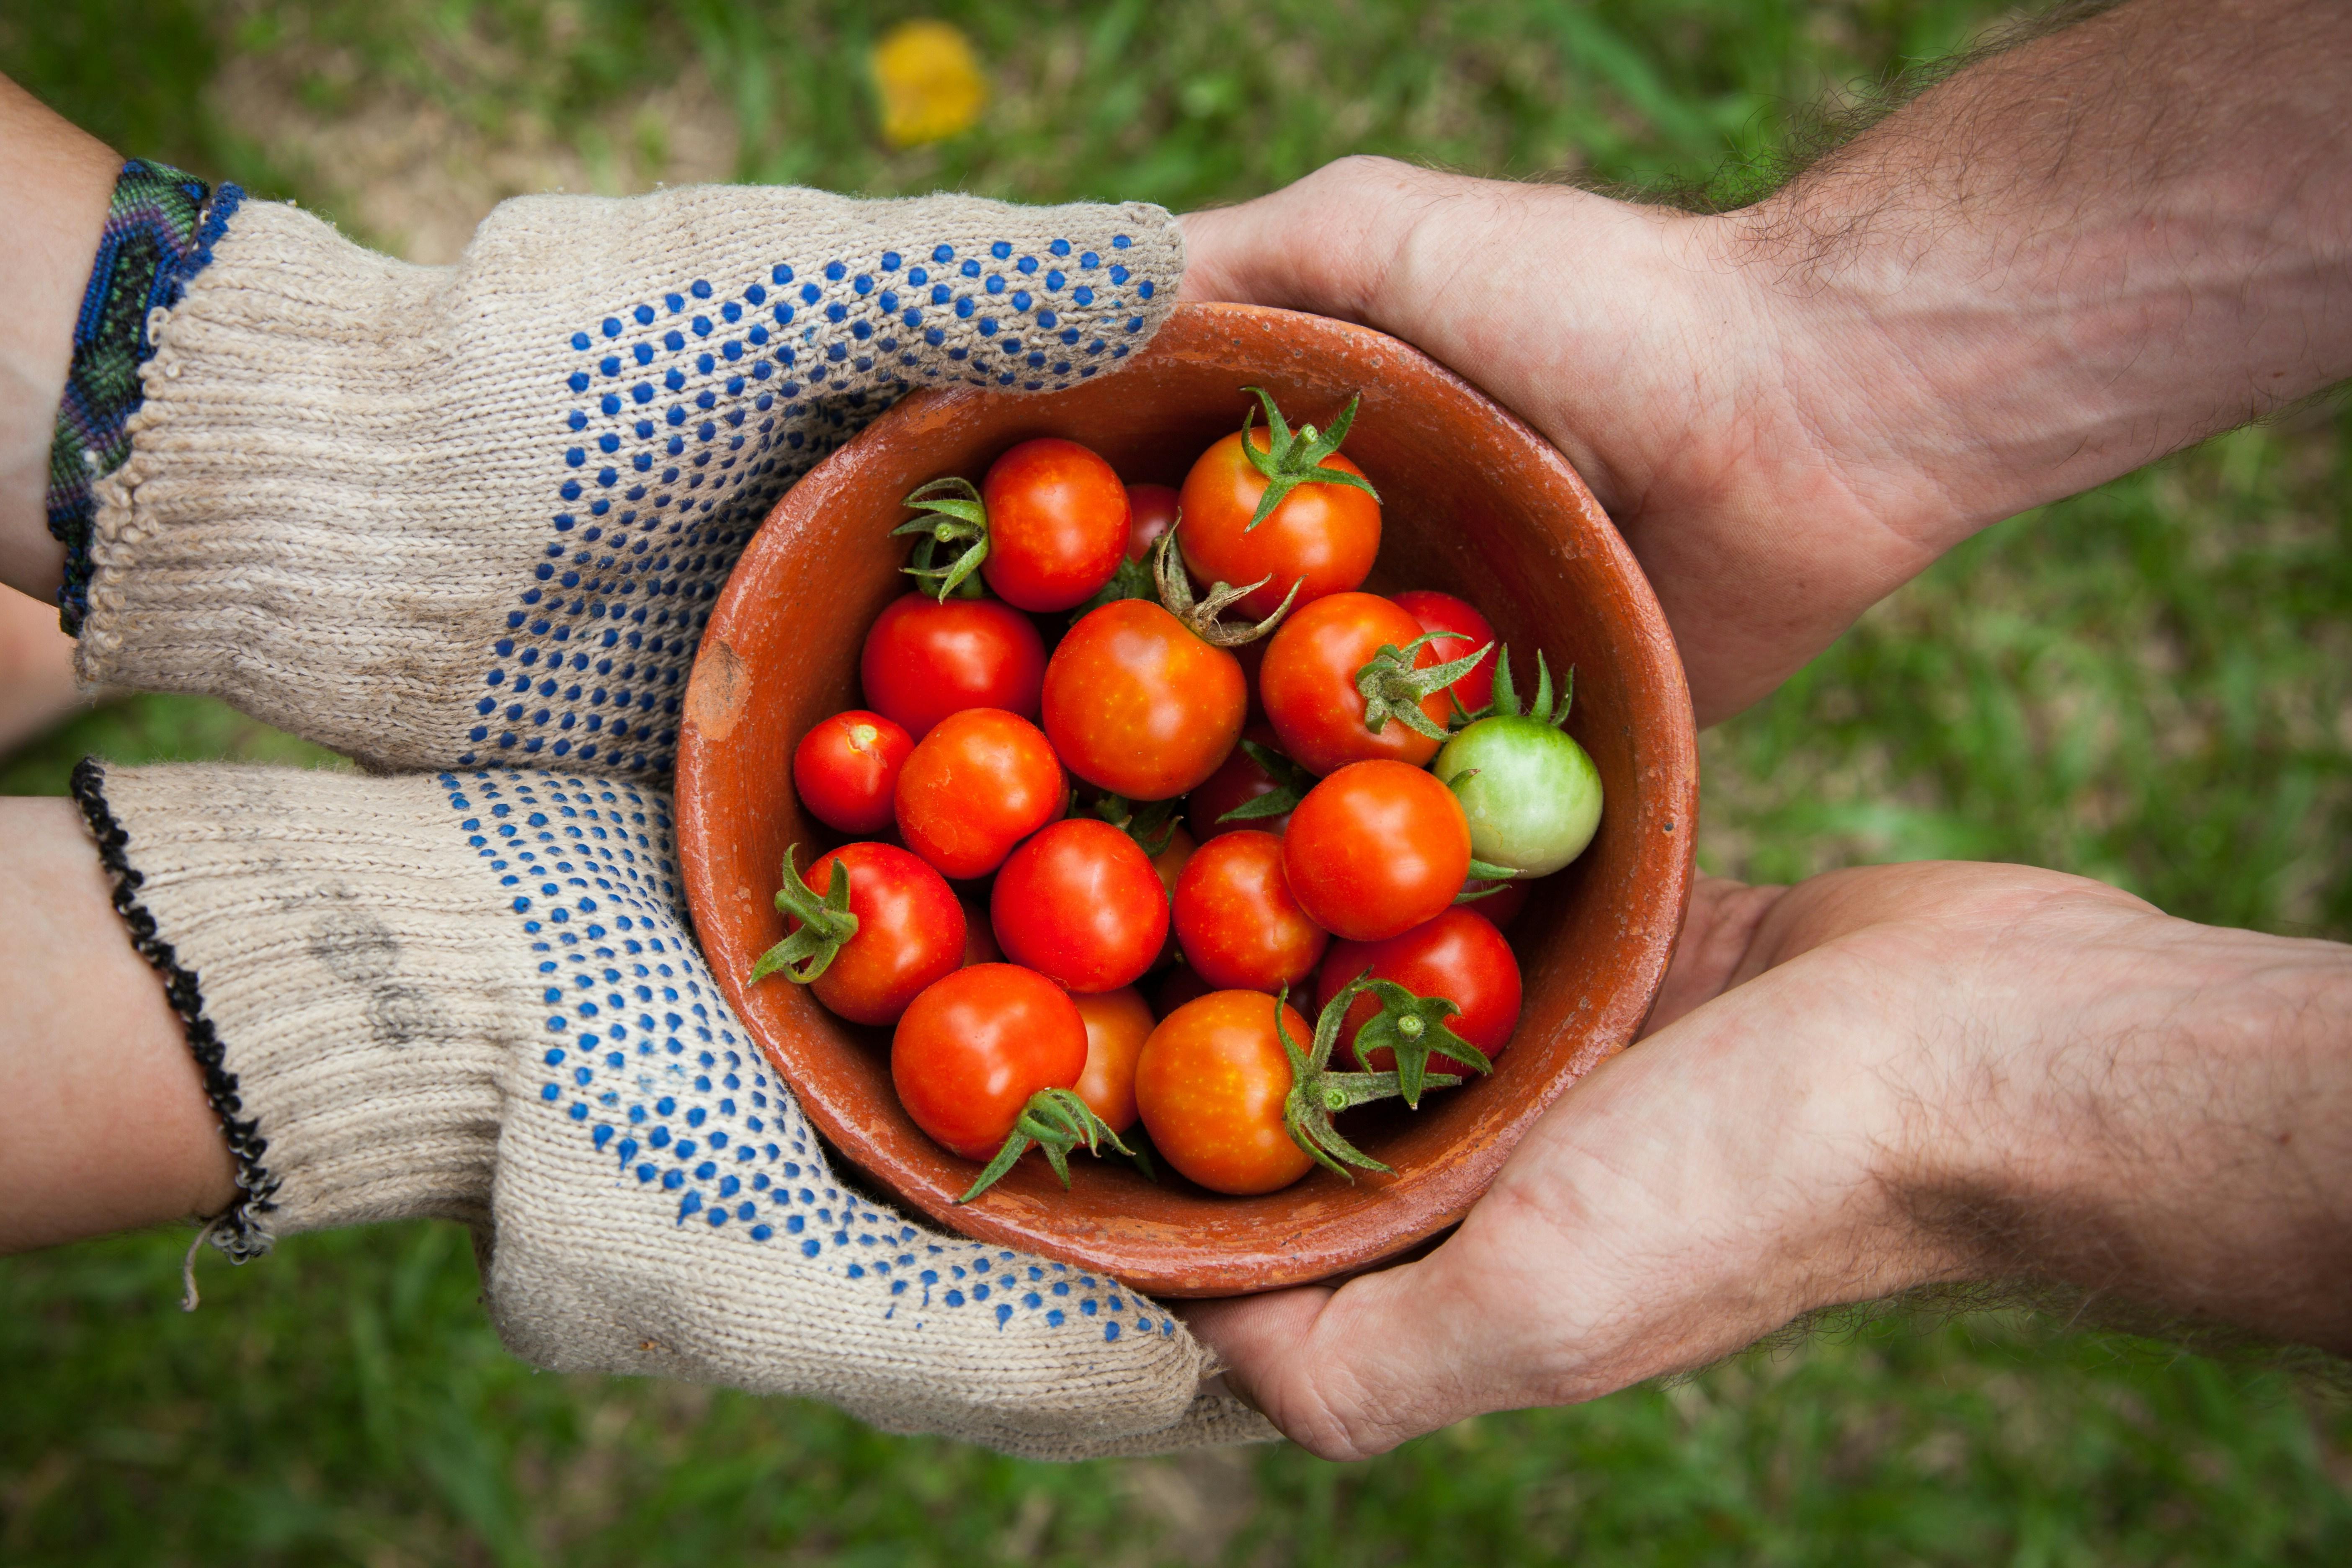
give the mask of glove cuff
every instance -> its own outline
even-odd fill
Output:
[[[370,781],[342,775],[254,769],[110,768],[86,760],[73,782],[133,944],[163,976],[236,1162],[240,1198],[215,1225],[215,1242],[238,1261],[267,1252],[277,1236],[378,1220],[437,1215],[480,1227],[488,1218],[499,1122],[499,1066],[530,1011],[508,975],[483,963],[481,933],[500,914],[442,823],[420,818]]]

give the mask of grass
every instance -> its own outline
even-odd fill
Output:
[[[1782,1352],[1759,1351],[1677,1386],[1464,1424],[1364,1467],[1328,1467],[1294,1451],[1057,1468],[870,1432],[819,1406],[635,1382],[535,1375],[498,1349],[458,1232],[419,1224],[296,1239],[259,1268],[206,1270],[204,1310],[175,1310],[181,1236],[127,1237],[0,1263],[0,1560],[13,1563],[2325,1563],[2352,1555],[2352,1413],[2301,1381],[2013,1313],[1887,1313]],[[999,91],[980,131],[929,151],[881,150],[857,63],[862,42],[908,7],[706,0],[83,0],[0,17],[0,67],[117,143],[304,200],[390,246],[411,237],[376,187],[320,150],[339,123],[428,124],[421,189],[463,155],[533,147],[598,188],[629,188],[676,167],[679,92],[714,104],[738,174],[889,195],[953,185],[1033,200],[1139,196],[1181,205],[1246,196],[1346,151],[1380,151],[1497,174],[1694,179],[1768,150],[1796,106],[1962,42],[1996,13],[1985,4],[1554,3],[939,5],[981,43]],[[1948,854],[2029,860],[2109,879],[2192,918],[2347,938],[2352,921],[2352,416],[2332,404],[2246,432],[1990,531],[1874,612],[1770,702],[1706,737],[1706,864],[1774,879],[1856,861]],[[56,791],[79,753],[317,762],[321,754],[208,702],[146,697],[86,716],[0,763],[8,791]]]

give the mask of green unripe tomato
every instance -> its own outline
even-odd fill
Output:
[[[1534,718],[1496,715],[1475,721],[1446,742],[1433,763],[1434,775],[1452,785],[1469,822],[1474,856],[1479,860],[1516,869],[1528,877],[1547,875],[1571,862],[1588,846],[1597,828],[1602,808],[1602,785],[1596,766],[1580,744],[1561,731]]]

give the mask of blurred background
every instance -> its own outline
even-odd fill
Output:
[[[176,1310],[183,1234],[142,1235],[0,1263],[0,1562],[28,1563],[2271,1563],[2352,1561],[2352,1409],[2309,1381],[2026,1315],[1899,1310],[1852,1317],[1682,1382],[1566,1410],[1486,1416],[1346,1468],[1286,1448],[1057,1468],[870,1432],[823,1407],[651,1384],[535,1374],[504,1355],[480,1312],[464,1236],[422,1224],[295,1239],[257,1268],[205,1267],[203,1310]],[[1498,0],[1444,8],[1395,0],[1117,0],[1112,5],[601,0],[28,0],[0,10],[0,68],[116,146],[327,212],[356,237],[416,260],[446,261],[498,198],[543,189],[622,193],[697,179],[788,180],[880,195],[955,187],[1013,199],[1145,198],[1180,208],[1252,196],[1349,152],[1377,152],[1480,174],[1750,189],[1788,127],[1906,67],[1959,48],[2011,13],[1980,0]],[[1706,737],[1703,867],[1771,880],[1853,862],[1949,856],[2025,860],[2105,879],[2196,920],[2352,938],[2352,426],[2340,398],[2242,432],[1985,534],[1876,610],[1772,701]],[[0,790],[53,794],[76,757],[332,760],[211,702],[145,696],[80,710],[0,758]]]

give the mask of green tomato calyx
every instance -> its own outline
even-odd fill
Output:
[[[858,918],[850,911],[848,867],[839,859],[834,861],[827,889],[821,899],[806,885],[796,869],[797,844],[788,849],[782,869],[782,882],[774,899],[776,909],[801,922],[801,927],[760,956],[746,984],[755,984],[771,973],[781,972],[796,984],[808,984],[820,977],[859,927]]]
[[[1392,981],[1359,979],[1382,1003],[1381,1009],[1359,1030],[1352,1047],[1358,1063],[1369,1063],[1372,1052],[1384,1047],[1393,1052],[1399,1096],[1416,1110],[1425,1087],[1448,1087],[1463,1080],[1455,1076],[1428,1073],[1427,1063],[1433,1055],[1441,1056],[1488,1075],[1494,1069],[1490,1058],[1454,1032],[1449,1021],[1462,1012],[1457,1004],[1439,996],[1421,996]]]
[[[1492,642],[1461,658],[1423,668],[1414,668],[1414,658],[1421,649],[1442,637],[1452,640],[1456,633],[1425,633],[1402,647],[1383,644],[1357,672],[1354,684],[1365,705],[1363,721],[1368,731],[1378,735],[1391,718],[1427,738],[1444,741],[1450,731],[1429,719],[1421,703],[1469,673],[1496,647]]]
[[[1468,904],[1501,892],[1509,882],[1522,878],[1526,873],[1515,868],[1495,865],[1474,858],[1463,889],[1452,901],[1456,905]],[[1486,884],[1474,887],[1474,882]]]
[[[1268,444],[1262,452],[1251,438],[1256,410],[1246,410],[1242,433],[1242,451],[1248,461],[1266,481],[1266,488],[1244,531],[1255,531],[1300,483],[1340,484],[1359,489],[1379,501],[1378,492],[1367,479],[1341,469],[1322,468],[1324,460],[1337,453],[1351,427],[1360,399],[1360,393],[1352,395],[1328,432],[1318,433],[1311,424],[1300,426],[1295,433],[1289,428],[1268,389],[1253,385],[1241,390],[1257,395],[1268,418]]]
[[[1094,610],[1112,603],[1130,599],[1155,600],[1159,597],[1154,566],[1147,561],[1123,558],[1109,581],[1091,597],[1070,613],[1072,626]]]
[[[1360,976],[1336,994],[1320,1013],[1310,1045],[1305,1051],[1291,1038],[1281,1016],[1287,987],[1276,1001],[1276,1029],[1290,1063],[1294,1080],[1285,1101],[1284,1124],[1295,1142],[1316,1162],[1352,1183],[1352,1167],[1393,1174],[1392,1168],[1356,1149],[1333,1125],[1333,1114],[1377,1100],[1403,1097],[1415,1108],[1424,1089],[1455,1086],[1464,1080],[1454,1075],[1426,1073],[1427,1058],[1433,1045],[1445,1054],[1491,1071],[1487,1058],[1454,1036],[1443,1021],[1460,1010],[1444,998],[1419,998],[1400,984]],[[1369,989],[1382,999],[1382,1011],[1358,1034],[1358,1060],[1372,1047],[1386,1046],[1395,1051],[1401,1068],[1410,1064],[1412,1080],[1409,1096],[1400,1072],[1336,1072],[1329,1069],[1330,1058],[1349,1006]],[[1412,1038],[1394,1027],[1395,1017],[1414,1016],[1423,1026]],[[1391,1024],[1386,1033],[1371,1033],[1384,1020]]]
[[[982,493],[967,479],[950,477],[931,480],[906,497],[901,504],[924,514],[894,528],[892,536],[919,535],[909,564],[901,569],[917,579],[942,604],[949,595],[981,597],[982,584],[974,576],[990,554],[989,522]],[[962,547],[946,565],[937,563],[940,552]]]
[[[1295,581],[1289,593],[1273,614],[1255,625],[1229,626],[1218,619],[1223,610],[1271,581],[1271,575],[1237,588],[1221,582],[1213,584],[1206,597],[1195,603],[1190,577],[1174,546],[1181,521],[1160,538],[1156,549],[1155,574],[1160,605],[1202,641],[1224,649],[1255,641],[1270,634],[1287,615],[1304,582]]]
[[[1491,701],[1475,713],[1462,710],[1457,700],[1454,727],[1456,731],[1488,717],[1528,717],[1554,728],[1563,727],[1573,705],[1574,669],[1571,665],[1563,680],[1555,705],[1552,681],[1543,652],[1538,648],[1538,681],[1532,701],[1523,712],[1510,670],[1508,647],[1498,653]]]
[[[971,1201],[1003,1177],[1033,1144],[1040,1148],[1066,1190],[1070,1186],[1067,1155],[1081,1143],[1098,1157],[1101,1143],[1107,1142],[1115,1151],[1132,1159],[1139,1157],[1072,1089],[1051,1088],[1037,1091],[1023,1108],[1004,1142],[971,1187],[954,1201],[959,1205]]]

